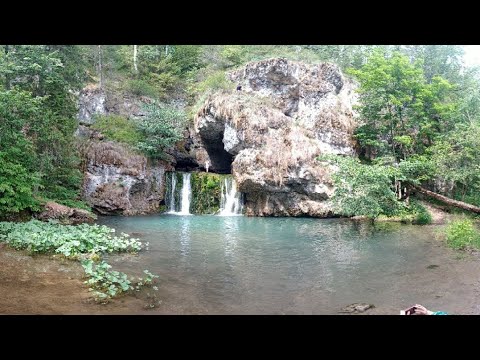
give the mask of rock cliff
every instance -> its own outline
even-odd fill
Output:
[[[93,140],[88,142],[83,150],[84,162],[84,174],[83,195],[85,199],[98,213],[106,214],[136,215],[157,212],[164,197],[165,187],[165,169],[171,169],[170,165],[160,161],[153,162],[148,161],[146,157],[138,154],[123,145],[114,142]]]
[[[333,215],[329,199],[334,190],[327,169],[322,167],[316,159],[318,155],[325,154],[353,155],[355,145],[352,135],[355,125],[355,117],[352,109],[355,99],[353,86],[334,64],[308,65],[283,59],[271,59],[250,63],[243,68],[229,74],[230,80],[241,86],[241,91],[217,93],[209,97],[195,117],[195,133],[202,146],[195,152],[199,165],[209,161],[212,171],[232,173],[238,184],[239,190],[246,193],[246,215],[269,216],[307,216],[324,217]]]

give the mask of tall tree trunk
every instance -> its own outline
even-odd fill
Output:
[[[104,88],[103,87],[103,78],[102,59],[102,46],[100,45],[98,45],[98,65],[99,83],[100,89]]]
[[[133,61],[134,65],[134,72],[137,73],[138,73],[137,62],[137,45],[134,45]]]
[[[414,186],[415,189],[424,194],[430,197],[434,198],[443,202],[451,206],[457,207],[465,210],[477,213],[480,213],[480,207],[479,207],[459,201],[451,199],[447,197],[433,192],[423,188],[419,186]]]

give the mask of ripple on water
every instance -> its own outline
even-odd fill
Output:
[[[154,215],[125,218],[101,218],[100,222],[130,234],[141,233],[141,241],[150,241],[150,250],[141,252],[137,257],[119,257],[114,266],[122,271],[140,273],[144,268],[160,275],[159,286],[166,291],[162,306],[174,308],[177,313],[206,313],[239,314],[283,313],[308,314],[335,314],[345,305],[357,303],[375,304],[374,314],[404,308],[412,303],[425,303],[448,311],[449,302],[458,301],[456,306],[471,312],[478,312],[471,301],[454,298],[454,290],[474,296],[474,284],[458,281],[463,271],[474,273],[479,270],[478,261],[460,262],[454,259],[456,255],[435,239],[432,227],[426,227],[384,223],[372,225],[368,222],[356,222],[344,219],[274,218]],[[433,293],[448,294],[436,299]],[[427,267],[431,264],[439,264],[437,268]]]

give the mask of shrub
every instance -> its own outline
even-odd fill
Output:
[[[153,86],[146,81],[141,79],[131,79],[126,82],[126,90],[134,95],[139,96],[143,96],[154,97],[158,96],[158,90]]]
[[[219,90],[232,90],[235,84],[227,79],[226,75],[224,71],[216,71],[206,77],[202,82],[198,83],[195,87],[196,92],[200,94],[207,93],[205,92],[211,91],[211,92]]]
[[[38,202],[33,197],[33,187],[38,185],[39,179],[36,175],[29,172],[21,165],[9,161],[5,153],[0,152],[0,216],[17,213],[25,209],[37,209]]]
[[[419,211],[416,215],[414,222],[416,224],[422,225],[429,224],[432,222],[432,217],[430,213],[426,210],[424,211]]]
[[[146,278],[139,278],[137,282],[132,278],[128,279],[126,274],[116,271],[110,271],[111,266],[100,259],[103,253],[122,252],[130,252],[135,253],[147,247],[149,243],[143,244],[123,233],[118,236],[111,235],[116,231],[105,226],[83,224],[78,226],[62,225],[53,222],[47,223],[34,220],[24,223],[0,222],[0,242],[5,242],[10,246],[16,249],[24,249],[32,253],[55,253],[70,259],[80,260],[88,280],[84,282],[89,285],[96,300],[105,301],[123,292],[131,290],[139,290],[142,286],[152,284],[152,280],[159,277],[145,270]],[[94,265],[94,261],[100,261],[98,265]]]
[[[148,156],[154,158],[164,158],[166,149],[170,147],[183,138],[183,133],[186,123],[186,116],[184,112],[166,104],[156,103],[143,105],[147,116],[137,120],[137,126],[143,138],[138,143],[137,148],[143,152]]]
[[[473,247],[474,248],[480,248],[480,235],[474,226],[473,221],[467,218],[463,218],[452,221],[446,228],[445,231],[447,245],[452,248],[456,249],[461,250]]]
[[[96,121],[92,127],[97,130],[101,132],[107,139],[135,146],[141,141],[142,137],[141,133],[137,129],[134,122],[130,121],[126,118],[122,116],[116,115],[99,115],[96,117]]]

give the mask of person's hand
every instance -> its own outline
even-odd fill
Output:
[[[430,311],[423,306],[419,304],[416,304],[415,307],[415,315],[430,315],[434,312]]]

